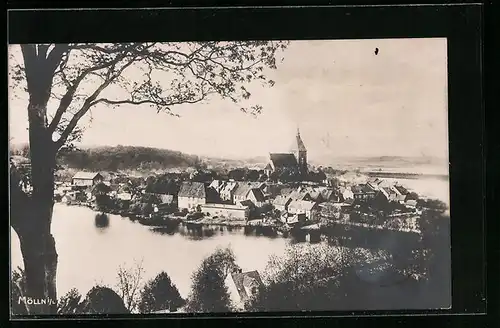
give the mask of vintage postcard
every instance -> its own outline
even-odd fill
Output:
[[[447,40],[443,38],[399,39],[134,43],[28,44],[9,45],[10,232],[11,241],[11,315],[62,314],[152,314],[294,311],[329,311],[438,309],[451,308],[451,277],[448,156]]]

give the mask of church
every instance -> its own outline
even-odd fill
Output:
[[[293,148],[292,152],[286,153],[270,153],[269,156],[270,156],[268,165],[264,169],[265,174],[268,176],[275,172],[279,173],[285,171],[302,174],[307,174],[308,170],[307,157],[307,151],[305,146],[302,140],[299,129],[297,129],[296,139]]]

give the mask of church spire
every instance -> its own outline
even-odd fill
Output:
[[[305,152],[306,150],[305,146],[301,138],[300,131],[298,127],[297,128],[296,143],[297,151],[301,152]]]

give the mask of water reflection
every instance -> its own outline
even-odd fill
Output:
[[[103,213],[99,213],[95,215],[95,226],[101,230],[109,227],[109,217],[107,214]]]

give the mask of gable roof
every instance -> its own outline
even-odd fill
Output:
[[[300,200],[292,200],[289,205],[289,208],[291,208],[299,210],[311,210],[316,204],[315,202]]]
[[[263,202],[265,201],[265,197],[261,189],[257,188],[252,188],[250,191],[254,196],[257,202]]]
[[[364,184],[366,185],[362,185],[361,188],[362,192],[367,193],[373,193],[376,191],[369,186],[370,185]]]
[[[394,187],[401,195],[405,195],[409,193],[407,189],[400,185],[395,185]]]
[[[310,194],[306,191],[293,190],[288,196],[290,198],[294,200],[302,200],[308,197],[310,197]]]
[[[289,168],[293,167],[294,168],[298,166],[298,164],[295,155],[291,153],[271,153],[270,156],[270,160],[275,168]]]
[[[253,187],[250,183],[238,183],[238,184],[235,190],[234,191],[234,196],[237,197],[246,197],[250,191]]]
[[[180,187],[179,194],[178,192],[178,197],[184,197],[201,198],[205,198],[206,196],[205,186],[203,183],[199,182],[183,182]]]
[[[320,191],[320,193],[323,199],[327,201],[334,195],[334,191],[330,189],[324,189]]]
[[[280,190],[280,195],[284,196],[288,196],[292,193],[294,189],[293,189],[289,187],[285,187]]]
[[[92,180],[99,176],[101,176],[100,173],[96,172],[89,172],[79,171],[81,172],[77,172],[73,177],[73,179],[90,180]]]
[[[234,191],[235,187],[236,189],[238,185],[237,183],[233,181],[230,181],[225,183],[221,190],[221,194],[223,192],[230,192]]]
[[[291,198],[286,196],[280,195],[276,197],[273,202],[274,205],[283,206],[287,205],[291,200]]]
[[[239,273],[237,272],[231,273],[231,277],[235,285],[241,300],[245,300],[250,296],[246,292],[245,287],[250,288],[250,289],[254,287],[258,288],[264,285],[258,271],[248,271],[250,272]]]

